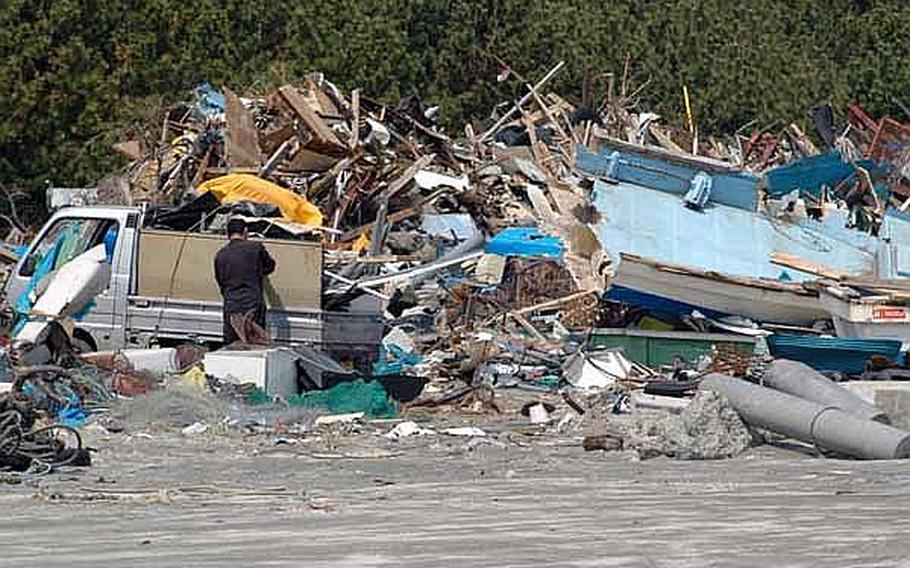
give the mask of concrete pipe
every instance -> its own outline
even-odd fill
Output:
[[[766,369],[762,380],[763,384],[776,390],[827,406],[832,406],[859,417],[887,424],[891,423],[886,413],[854,394],[805,364],[791,360],[779,359],[771,363]]]
[[[785,435],[845,455],[862,459],[897,459],[910,457],[910,434],[887,425],[861,418],[829,405],[823,405],[721,374],[710,374],[704,378],[700,388],[713,390],[725,396],[747,424]]]

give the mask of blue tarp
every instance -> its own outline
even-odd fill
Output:
[[[516,256],[532,258],[547,258],[561,260],[565,249],[563,243],[556,237],[544,235],[536,228],[514,227],[505,229],[493,237],[486,245],[484,251],[491,254],[497,254],[503,256]]]

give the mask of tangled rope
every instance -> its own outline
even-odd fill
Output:
[[[10,409],[0,413],[0,470],[23,471],[43,466],[48,472],[51,468],[67,465],[79,458],[83,449],[81,436],[74,428],[60,424],[53,424],[45,426],[28,425],[29,419],[18,409]]]
[[[83,455],[83,444],[80,434],[73,426],[56,421],[77,418],[84,420],[86,402],[93,409],[104,403],[112,396],[101,381],[94,377],[53,366],[43,366],[19,370],[11,392],[0,397],[0,470],[25,471],[35,474],[47,473],[56,467],[72,464]]]

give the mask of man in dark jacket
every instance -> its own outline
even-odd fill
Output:
[[[262,244],[249,241],[245,220],[235,218],[228,221],[227,231],[230,242],[217,253],[214,264],[216,279],[223,297],[223,332],[225,344],[231,344],[238,340],[253,343],[267,342],[265,315],[266,310],[262,289],[263,279],[275,270],[275,262]]]

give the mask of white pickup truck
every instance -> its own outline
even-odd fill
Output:
[[[3,290],[11,304],[27,289],[41,260],[49,253],[58,254],[63,247],[69,259],[106,241],[112,269],[110,284],[75,323],[73,338],[83,349],[98,350],[191,342],[214,344],[222,342],[222,314],[220,293],[214,279],[213,264],[215,252],[225,244],[224,236],[143,229],[144,210],[137,207],[67,207],[56,212],[44,226],[10,274]],[[314,346],[341,360],[355,361],[362,365],[374,360],[384,331],[381,307],[375,298],[366,295],[356,298],[344,312],[325,311],[321,306],[322,284],[322,248],[320,244],[293,240],[262,240],[278,264],[265,285],[268,330],[275,343]]]

